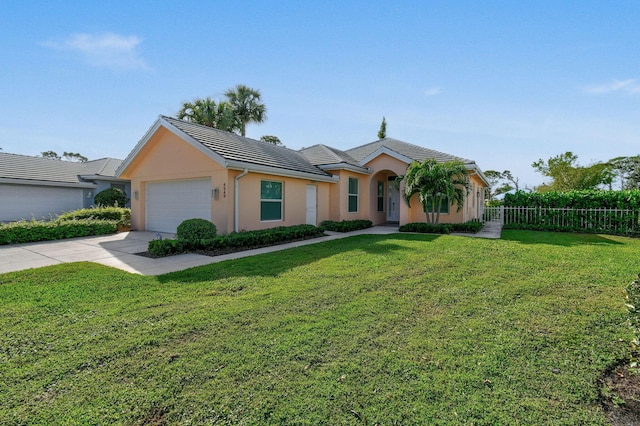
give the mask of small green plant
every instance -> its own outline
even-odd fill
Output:
[[[189,242],[193,242],[204,239],[211,239],[215,237],[217,233],[217,229],[214,223],[207,220],[199,218],[192,218],[184,221],[177,227],[176,238],[179,240],[183,240]]]
[[[108,207],[124,207],[129,200],[126,195],[125,192],[120,189],[116,188],[109,188],[100,192],[96,195],[94,199],[94,203],[99,206]]]
[[[626,303],[629,313],[629,323],[635,335],[635,337],[632,343],[636,352],[640,349],[640,275],[625,288],[626,299]]]

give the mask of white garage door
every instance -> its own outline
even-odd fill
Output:
[[[178,225],[184,220],[192,218],[202,218],[211,221],[211,180],[207,179],[200,180],[181,180],[146,183],[146,229],[151,231],[175,233]]]
[[[79,209],[83,207],[83,190],[76,188],[64,188],[56,187],[0,184],[0,221],[6,222],[22,219],[47,219],[61,213]]]

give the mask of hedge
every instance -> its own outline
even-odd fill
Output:
[[[531,207],[554,208],[595,209],[605,209],[636,210],[640,209],[640,190],[614,191],[583,190],[579,191],[558,192],[554,191],[544,193],[519,191],[515,193],[507,193],[503,200],[504,207]]]
[[[369,220],[344,220],[339,222],[337,221],[323,221],[319,226],[324,230],[336,232],[349,232],[359,230],[366,229],[373,226],[373,223]]]
[[[436,224],[420,222],[416,223],[411,223],[400,226],[399,231],[402,232],[429,233],[440,234],[449,234],[454,232],[463,233],[477,233],[483,226],[482,222],[475,220],[457,224],[456,223]]]
[[[0,226],[0,245],[14,244],[39,241],[54,240],[78,237],[96,235],[103,235],[116,233],[118,228],[118,222],[114,220],[72,219],[71,220],[46,222],[33,220],[29,221],[22,221]]]
[[[296,240],[317,237],[324,235],[322,229],[311,225],[298,225],[294,226],[270,228],[264,230],[235,232],[227,235],[221,235],[214,238],[194,240],[174,240],[170,239],[162,240],[154,240],[149,243],[148,251],[155,256],[165,256],[178,254],[190,251],[213,251],[242,248],[247,249],[270,245],[274,245]]]
[[[55,220],[55,222],[59,222],[71,220],[84,219],[109,220],[116,220],[120,226],[126,227],[131,226],[131,211],[129,208],[115,207],[99,207],[97,208],[92,208],[82,209],[61,214]]]

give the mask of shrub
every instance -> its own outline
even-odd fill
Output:
[[[181,241],[169,239],[164,240],[153,240],[149,242],[148,249],[149,252],[156,256],[167,256],[174,255],[182,253],[186,251],[186,249],[184,245]]]
[[[207,220],[199,218],[195,218],[191,219],[184,220],[177,228],[176,237],[179,240],[183,240],[189,242],[194,242],[198,240],[214,238],[217,233],[217,229],[214,223]]]
[[[457,224],[434,224],[421,222],[417,223],[411,223],[404,225],[399,228],[399,232],[433,233],[440,234],[449,234],[453,232],[464,233],[477,233],[483,227],[483,223],[477,220],[474,220],[463,223]]]
[[[369,220],[344,220],[339,222],[335,221],[323,221],[319,226],[324,230],[336,232],[349,232],[369,228],[374,224]]]
[[[323,229],[310,225],[296,225],[298,226],[280,227],[262,230],[235,232],[227,235],[217,236],[213,238],[196,238],[189,240],[185,239],[169,240],[154,240],[149,243],[149,252],[157,256],[166,256],[180,253],[192,250],[207,251],[246,249],[278,244],[301,239],[323,236]]]
[[[56,222],[62,222],[70,220],[85,219],[108,220],[113,220],[117,221],[119,226],[124,226],[126,227],[131,225],[131,211],[129,208],[121,207],[97,207],[93,208],[83,209],[65,213],[62,214],[56,218]]]
[[[108,188],[98,193],[94,198],[94,203],[99,206],[108,207],[124,207],[129,200],[126,195],[125,192],[120,189],[116,188]]]
[[[33,220],[16,222],[6,225],[0,225],[0,245],[7,244],[14,244],[38,241],[53,240],[86,236],[111,234],[117,232],[118,222],[114,220],[72,219],[70,220],[46,222]]]
[[[451,224],[435,224],[429,223],[419,222],[417,223],[410,223],[400,226],[399,231],[402,232],[430,233],[441,234],[448,234],[453,232],[453,228]]]

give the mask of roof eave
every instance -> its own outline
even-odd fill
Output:
[[[325,170],[347,170],[363,174],[371,174],[371,169],[366,167],[361,166],[357,166],[347,163],[335,163],[333,164],[329,164],[317,165],[320,169]]]
[[[488,180],[482,171],[479,167],[475,162],[470,162],[472,163],[467,163],[466,162],[465,167],[467,170],[471,170],[477,174],[481,179],[487,186],[487,187],[491,187],[491,186],[488,181]]]
[[[82,188],[93,189],[97,187],[96,183],[84,182],[79,182],[77,183],[69,182],[49,181],[39,180],[19,179],[5,178],[0,178],[0,183],[13,184],[19,185],[42,186],[64,187],[77,188]]]
[[[365,157],[359,163],[363,165],[371,161],[375,158],[382,154],[386,154],[394,158],[407,164],[411,164],[411,162],[415,160],[411,158],[394,151],[389,148],[385,146],[381,146],[381,147],[377,149],[373,152]]]
[[[279,168],[275,167],[259,165],[245,162],[229,160],[231,161],[227,161],[227,168],[234,170],[242,170],[246,169],[251,172],[260,173],[278,176],[289,177],[326,182],[336,182],[339,180],[337,176],[329,175],[323,175]]]

